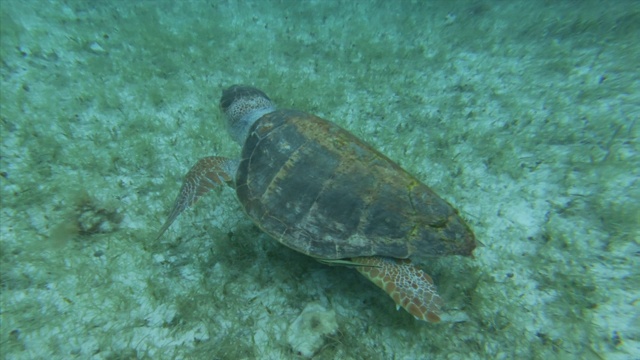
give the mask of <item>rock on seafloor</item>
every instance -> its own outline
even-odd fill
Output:
[[[326,309],[318,303],[309,303],[295,320],[289,327],[287,333],[287,341],[295,352],[300,355],[308,358],[313,356],[324,344],[327,335],[335,334],[338,328],[336,320],[335,311]]]

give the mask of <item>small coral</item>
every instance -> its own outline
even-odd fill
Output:
[[[323,345],[327,335],[335,334],[338,327],[334,311],[325,309],[323,306],[317,303],[309,303],[302,312],[290,326],[287,332],[287,341],[295,352],[300,355],[309,358],[313,356]]]
[[[77,207],[77,226],[81,235],[89,235],[97,233],[108,233],[116,231],[119,225],[122,220],[122,216],[115,210],[101,207],[93,203],[84,203]]]
[[[87,194],[86,192],[81,191],[76,198],[72,198],[70,202],[73,204],[61,217],[61,221],[51,229],[49,234],[51,239],[61,243],[79,236],[89,236],[97,234],[105,234],[114,232],[118,230],[124,217],[113,204],[101,202]]]

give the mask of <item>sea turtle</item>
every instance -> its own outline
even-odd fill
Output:
[[[182,211],[192,205],[205,193],[224,184],[232,185],[245,212],[259,228],[284,245],[325,263],[351,266],[388,293],[397,304],[418,319],[435,322],[440,320],[442,301],[430,276],[412,264],[411,259],[421,263],[436,256],[453,255],[470,256],[476,245],[475,237],[455,209],[433,191],[380,152],[332,122],[304,112],[295,110],[279,110],[265,93],[253,87],[235,85],[223,91],[220,107],[228,122],[230,134],[242,147],[240,161],[214,156],[200,159],[189,171],[167,219],[160,231],[158,238],[164,233]]]

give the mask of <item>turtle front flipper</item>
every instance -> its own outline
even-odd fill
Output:
[[[189,171],[185,177],[180,191],[174,203],[167,219],[163,225],[156,239],[160,238],[163,234],[183,211],[194,204],[198,199],[209,191],[225,183],[231,185],[233,182],[233,177],[238,166],[238,161],[222,157],[211,156],[200,159]]]
[[[430,276],[411,264],[410,260],[406,260],[378,257],[358,257],[350,260],[360,266],[354,267],[368,279],[389,294],[396,303],[398,307],[402,307],[417,319],[432,322],[439,322],[441,310],[443,303]]]

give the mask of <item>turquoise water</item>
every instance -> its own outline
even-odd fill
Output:
[[[1,107],[0,352],[6,359],[275,359],[309,357],[323,359],[640,359],[640,161],[639,157],[640,75],[640,2],[634,1],[597,2],[496,1],[414,2],[258,1],[245,3],[190,1],[101,2],[0,0]],[[484,246],[477,248],[473,259],[448,256],[420,266],[433,277],[446,304],[447,316],[438,324],[419,322],[404,311],[396,311],[392,300],[349,268],[324,266],[273,241],[245,218],[230,189],[210,194],[178,219],[161,239],[155,239],[187,170],[201,157],[213,155],[236,157],[241,148],[230,140],[217,105],[222,89],[234,83],[254,85],[265,91],[279,106],[297,108],[330,119],[378,148],[457,207]]]

